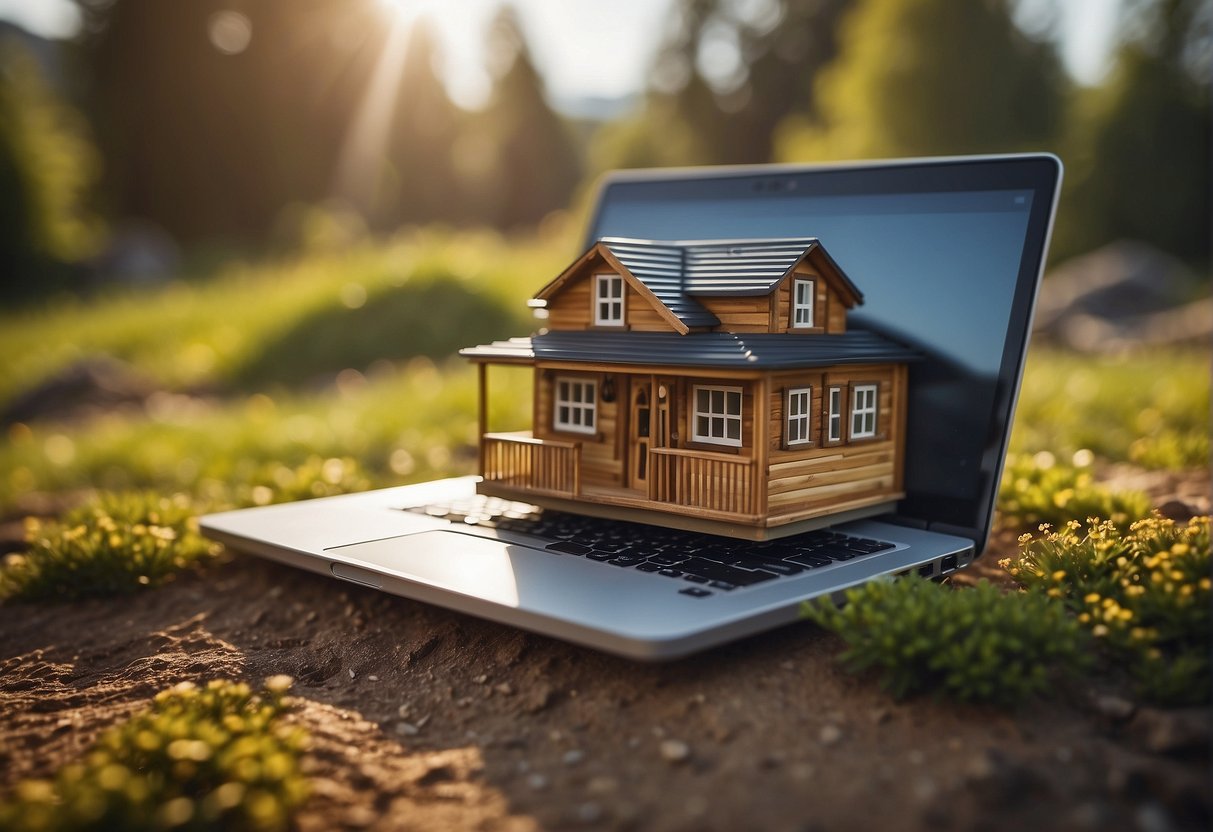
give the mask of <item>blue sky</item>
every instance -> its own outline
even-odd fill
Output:
[[[673,0],[513,0],[525,26],[535,58],[554,100],[566,100],[590,97],[621,97],[644,90],[649,61],[660,42]],[[407,16],[425,15],[432,20],[442,42],[446,61],[445,81],[454,100],[471,108],[483,102],[488,90],[488,79],[481,65],[480,47],[492,16],[502,0],[381,0],[389,11]],[[1096,83],[1104,72],[1122,0],[1065,0],[1059,4],[1063,37],[1063,58],[1070,72],[1082,83]],[[0,19],[8,19],[46,37],[69,37],[79,25],[78,13],[72,0],[0,0]],[[1053,7],[1053,0],[1020,0],[1020,15],[1028,24]]]

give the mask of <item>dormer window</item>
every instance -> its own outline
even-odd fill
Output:
[[[599,326],[622,327],[624,323],[624,305],[623,282],[621,275],[610,273],[594,275],[595,286],[594,293],[594,325]]]
[[[814,308],[815,288],[815,281],[811,279],[795,279],[793,286],[792,324],[793,328],[812,328],[815,324]]]

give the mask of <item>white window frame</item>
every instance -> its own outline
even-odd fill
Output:
[[[598,398],[597,383],[596,379],[563,376],[555,379],[553,385],[553,426],[555,430],[594,435],[597,431],[597,408]]]
[[[695,385],[692,390],[692,439],[696,442],[723,445],[733,447],[741,447],[742,441],[744,399],[743,388],[737,387],[706,385]],[[706,393],[708,406],[706,411],[701,408],[701,392]],[[707,434],[700,431],[700,419],[706,419],[708,426]],[[713,393],[722,394],[719,400],[722,407],[718,410],[714,407],[715,403]],[[730,412],[729,403],[734,394],[737,405],[736,412]],[[735,439],[729,436],[729,427],[735,423],[737,435]],[[721,429],[719,436],[715,431],[718,425]]]
[[[625,326],[625,299],[626,293],[623,276],[617,273],[599,273],[594,275],[594,289],[593,298],[595,326],[620,327]],[[612,294],[617,288],[618,294]]]
[[[825,427],[826,443],[841,443],[843,439],[842,431],[843,425],[843,388],[838,386],[832,386],[827,389],[826,397],[827,401],[826,423]]]
[[[851,440],[875,438],[877,431],[877,419],[879,403],[879,384],[871,383],[853,385],[850,415],[850,435]]]
[[[811,428],[812,424],[812,387],[807,387],[787,388],[785,395],[785,415],[784,440],[786,446],[793,447],[811,444],[812,440]],[[799,437],[794,439],[793,434],[794,425]],[[798,402],[794,408],[793,402]]]
[[[792,292],[792,327],[800,329],[813,328],[815,324],[815,280],[807,278],[794,278]],[[805,292],[802,298],[802,288]]]

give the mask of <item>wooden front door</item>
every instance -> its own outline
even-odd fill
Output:
[[[628,459],[629,463],[629,487],[636,489],[647,490],[649,458],[648,452],[652,439],[653,419],[652,421],[651,380],[645,377],[632,378],[630,386],[629,437]]]

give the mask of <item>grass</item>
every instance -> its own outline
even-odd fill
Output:
[[[43,523],[31,518],[26,521],[26,552],[7,556],[0,571],[0,598],[19,598],[25,600],[70,600],[87,596],[124,594],[161,583],[177,572],[214,554],[217,547],[200,537],[193,507],[181,494],[172,498],[146,493],[104,494],[69,512],[60,520]]]
[[[1112,490],[1098,483],[1092,470],[1093,455],[1088,451],[1075,453],[1070,464],[1059,462],[1048,450],[1032,455],[1011,453],[1008,457],[1001,482],[998,503],[1002,524],[1023,527],[1035,527],[1043,523],[1059,526],[1073,518],[1104,517],[1123,527],[1147,515],[1151,507],[1146,494],[1131,490]]]
[[[302,383],[347,368],[364,370],[377,361],[444,355],[459,346],[529,330],[531,323],[524,299],[561,269],[575,247],[569,239],[508,239],[490,232],[418,231],[386,243],[364,243],[342,252],[318,252],[259,263],[230,262],[208,280],[180,281],[148,290],[117,292],[87,302],[60,298],[43,308],[0,315],[0,410],[16,396],[73,362],[98,355],[119,359],[157,384],[172,390],[198,389],[245,390]]]
[[[1089,451],[1103,460],[1132,462],[1147,468],[1180,470],[1207,467],[1209,460],[1210,379],[1213,356],[1209,351],[1185,350],[1160,351],[1117,357],[1084,356],[1048,349],[1031,349],[1011,439],[1011,450],[1032,455],[1046,450],[1060,459],[1070,459],[1076,452]]]
[[[1163,518],[1144,518],[1126,529],[1116,524],[1092,520],[1085,528],[1077,521],[1021,538],[1021,555],[1001,562],[1012,576],[1031,591],[1061,600],[1112,656],[1135,676],[1142,694],[1153,700],[1171,704],[1203,704],[1212,695],[1210,656],[1213,649],[1213,621],[1210,614],[1210,518],[1200,516],[1183,525]]]
[[[960,701],[1011,704],[1047,690],[1056,676],[1082,666],[1085,654],[1083,633],[1061,604],[1041,593],[1009,595],[985,581],[972,588],[955,589],[910,575],[896,580],[873,581],[846,591],[846,605],[838,608],[829,598],[805,604],[803,611],[808,618],[839,635],[847,645],[839,660],[852,671],[874,670],[883,686],[897,697],[930,691]]]
[[[280,830],[289,828],[292,814],[309,792],[298,761],[307,739],[301,730],[282,724],[288,708],[283,696],[292,682],[288,677],[272,677],[261,693],[254,693],[246,684],[215,680],[202,689],[186,682],[158,694],[149,709],[105,733],[82,761],[62,767],[51,780],[28,780],[18,784],[11,797],[0,803],[0,828],[17,832],[58,832],[62,830],[134,830],[163,829]]]

